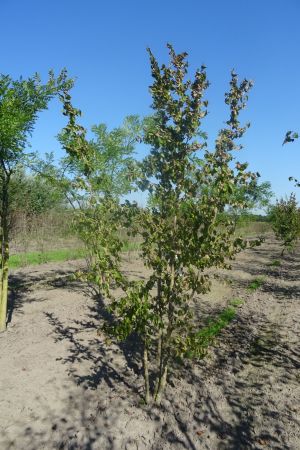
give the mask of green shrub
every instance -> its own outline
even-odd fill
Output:
[[[280,240],[283,248],[282,252],[282,256],[285,250],[289,251],[293,250],[299,238],[300,234],[300,210],[297,204],[295,194],[292,193],[289,198],[285,199],[278,200],[275,206],[271,210],[270,216],[271,216],[272,227],[276,237]]]

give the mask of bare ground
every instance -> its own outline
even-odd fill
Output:
[[[238,310],[238,314],[203,361],[174,369],[161,408],[151,408],[142,404],[143,380],[137,350],[132,341],[122,345],[109,344],[103,336],[97,334],[97,329],[104,317],[103,305],[93,297],[86,286],[69,280],[69,276],[78,266],[79,262],[46,265],[14,271],[11,275],[11,287],[8,331],[0,336],[0,450],[17,449],[35,450],[46,449],[152,450],[207,449],[212,450],[255,449],[298,450],[300,446],[300,349],[299,344],[300,302],[300,250],[284,259],[280,267],[268,266],[270,262],[279,256],[280,248],[270,236],[262,247],[239,254],[231,272],[220,272],[220,280],[214,282],[212,293],[202,298],[198,308],[199,320],[222,309],[232,298],[241,297],[245,302]],[[140,261],[131,254],[125,268],[133,276],[146,276]],[[263,285],[254,292],[248,291],[249,282],[259,275],[266,276]]]

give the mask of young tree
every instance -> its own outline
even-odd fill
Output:
[[[229,267],[228,260],[248,244],[241,239],[233,236],[235,227],[233,221],[228,217],[219,222],[219,213],[229,206],[245,207],[247,203],[244,197],[235,199],[233,195],[235,185],[246,186],[257,177],[254,173],[246,172],[247,165],[234,161],[233,151],[242,148],[235,144],[235,140],[243,136],[248,126],[240,126],[239,113],[245,106],[251,82],[244,80],[239,84],[236,73],[231,74],[230,90],[225,96],[225,101],[230,109],[230,117],[226,127],[219,132],[214,151],[207,151],[206,137],[200,128],[202,119],[207,115],[207,103],[203,98],[208,83],[204,66],[196,72],[194,80],[186,80],[188,68],[186,53],[176,54],[171,45],[168,45],[171,61],[169,66],[159,66],[153,54],[149,51],[153,81],[151,88],[154,115],[145,131],[144,142],[152,147],[150,154],[143,162],[143,178],[138,185],[151,194],[152,201],[147,209],[137,212],[138,222],[136,233],[140,232],[143,240],[141,250],[144,263],[152,271],[148,280],[123,284],[124,296],[113,301],[111,308],[116,317],[116,322],[111,331],[118,339],[123,339],[133,332],[140,336],[143,346],[143,360],[145,384],[145,401],[150,402],[151,390],[149,379],[149,355],[154,353],[157,362],[156,381],[152,394],[155,402],[159,403],[166,383],[170,363],[175,356],[184,357],[190,350],[201,355],[201,343],[195,322],[193,303],[195,294],[205,293],[210,289],[209,277],[205,270],[212,267]],[[199,150],[205,151],[201,160],[196,156]]]
[[[1,245],[0,260],[0,332],[6,329],[7,300],[8,284],[9,238],[9,230],[10,226],[9,219],[9,196],[10,186],[13,175],[25,161],[29,157],[26,153],[26,147],[28,139],[32,132],[39,112],[47,108],[49,102],[62,88],[67,89],[72,86],[72,81],[67,79],[67,74],[65,70],[56,78],[50,71],[48,83],[42,84],[38,74],[26,80],[20,79],[15,81],[9,76],[0,75],[0,217],[1,221],[0,228],[0,241]]]
[[[281,254],[283,255],[285,250],[291,251],[295,246],[300,236],[300,210],[297,204],[295,194],[292,193],[289,198],[285,200],[283,199],[277,200],[276,205],[271,208],[270,215],[273,230],[276,236],[282,243],[283,248]]]
[[[186,53],[176,54],[169,44],[170,66],[159,66],[153,54],[149,51],[153,80],[152,89],[154,116],[146,122],[143,141],[151,146],[151,151],[140,166],[141,175],[137,186],[151,194],[152,202],[148,207],[142,209],[128,202],[121,210],[122,214],[108,215],[110,222],[105,222],[106,240],[112,243],[105,246],[105,251],[96,255],[99,277],[92,276],[102,293],[111,300],[108,306],[115,318],[115,323],[104,326],[106,330],[119,339],[125,339],[133,332],[139,337],[143,345],[143,361],[145,385],[145,400],[148,404],[152,398],[159,404],[166,382],[171,360],[177,356],[183,357],[191,350],[200,356],[202,349],[201,342],[195,321],[193,304],[196,294],[205,293],[210,289],[209,277],[205,270],[214,267],[230,267],[229,260],[248,243],[242,239],[234,237],[235,225],[228,215],[219,222],[220,213],[230,206],[245,207],[245,198],[235,199],[232,194],[235,185],[246,186],[257,178],[255,174],[246,171],[247,165],[234,160],[233,151],[242,148],[235,144],[235,140],[243,136],[248,126],[240,126],[239,113],[245,106],[251,82],[244,80],[239,84],[236,73],[232,72],[229,92],[224,97],[230,109],[230,117],[225,128],[220,131],[213,151],[207,151],[205,134],[200,130],[201,121],[207,113],[207,103],[203,98],[208,83],[204,66],[196,72],[194,80],[186,80],[188,68]],[[140,234],[142,239],[141,254],[144,262],[151,272],[147,280],[130,280],[121,272],[119,264],[121,247],[118,243],[116,229],[118,223],[127,224],[129,233]],[[76,122],[76,115],[68,97],[63,100],[70,119],[65,131],[65,149],[72,158],[80,158],[83,170],[89,179],[94,170],[89,156],[90,146],[81,127]],[[152,357],[154,353],[156,364],[154,389],[151,389],[149,373],[154,364]],[[105,236],[102,230],[96,229],[90,237]],[[119,287],[123,292],[122,296],[114,297],[114,287]],[[198,150],[205,152],[201,161],[197,156]],[[90,215],[95,212],[91,204]]]

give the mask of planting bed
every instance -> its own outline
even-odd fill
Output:
[[[94,298],[88,286],[71,280],[70,275],[83,263],[79,261],[46,264],[12,271],[8,331],[0,335],[1,370],[0,375],[0,449],[34,450],[47,449],[151,450],[208,449],[212,450],[255,449],[298,450],[300,446],[300,352],[299,348],[300,320],[300,250],[279,262],[280,248],[270,235],[261,247],[243,252],[233,264],[233,271],[220,271],[210,294],[202,297],[196,305],[199,323],[204,324],[208,315],[218,315],[234,298],[238,314],[221,333],[205,359],[175,367],[170,379],[161,408],[145,406],[142,401],[143,381],[139,359],[135,357],[135,342],[119,345],[108,341],[98,329],[104,318],[102,302]],[[142,277],[146,274],[136,252],[126,255],[123,268],[134,277]]]

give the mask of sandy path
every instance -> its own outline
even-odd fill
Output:
[[[232,272],[221,272],[221,278],[231,279],[230,283],[215,283],[212,292],[201,300],[199,311],[203,314],[218,311],[231,299],[237,297],[245,300],[236,318],[226,330],[207,358],[192,366],[188,365],[173,373],[161,409],[150,409],[140,404],[140,394],[143,388],[140,364],[133,343],[119,346],[106,343],[104,337],[97,334],[97,326],[103,318],[103,310],[82,284],[68,281],[69,274],[77,268],[79,262],[46,265],[15,271],[11,277],[14,288],[11,297],[14,304],[8,331],[0,336],[0,449],[34,450],[45,449],[123,449],[130,450],[207,449],[212,450],[255,449],[298,450],[300,446],[300,370],[299,332],[300,314],[300,251],[286,259],[280,268],[266,265],[279,254],[279,246],[269,239],[262,247],[240,254]],[[134,276],[144,276],[141,266],[132,255],[125,268]],[[266,276],[263,286],[253,293],[248,290],[249,281],[258,275]]]

